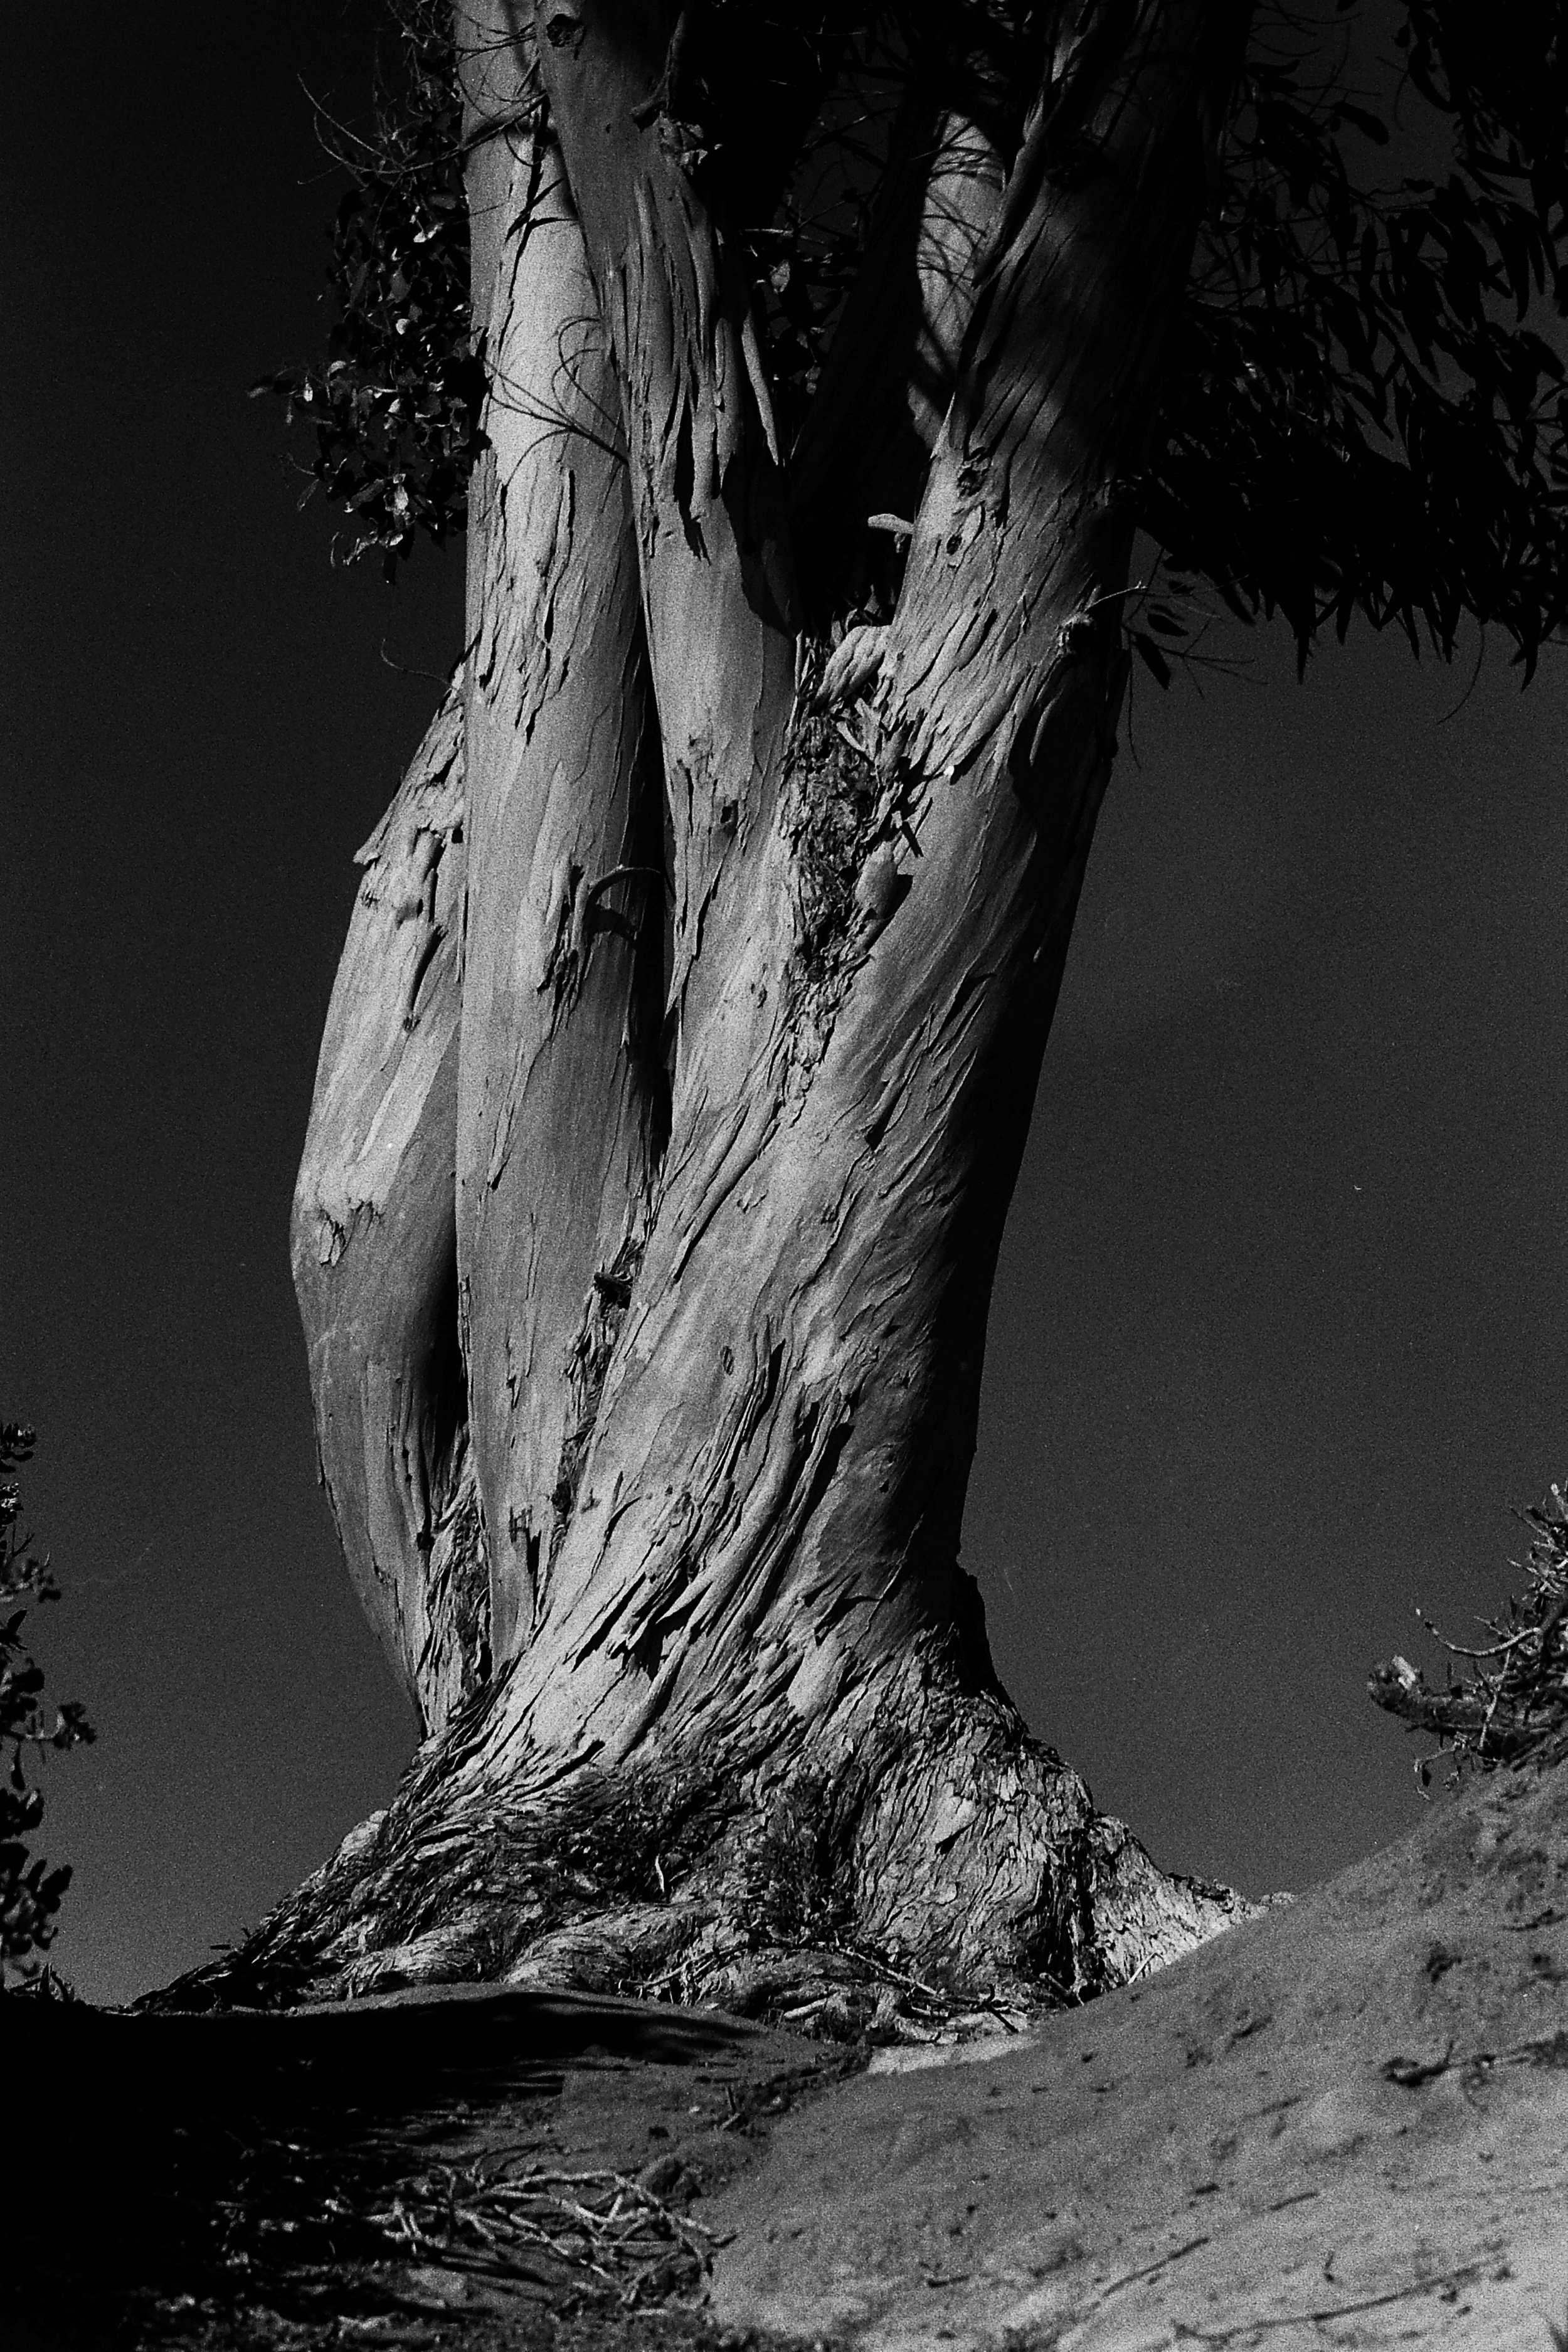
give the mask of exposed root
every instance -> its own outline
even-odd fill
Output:
[[[453,1759],[485,1702],[421,1752],[395,1804],[354,1836],[240,1948],[149,2000],[153,2007],[265,2006],[361,1996],[416,1983],[480,1979],[710,2005],[827,2037],[891,2041],[1008,2030],[1037,2011],[1076,2003],[1176,1958],[1254,1908],[1228,1890],[1160,1872],[1124,1826],[1096,1812],[1082,1780],[1029,1733],[1001,1694],[961,1689],[910,1660],[893,1688],[848,1707],[845,1719],[759,1752],[708,1736],[697,1756],[673,1740],[611,1777],[585,1766],[528,1796],[490,1790]]]

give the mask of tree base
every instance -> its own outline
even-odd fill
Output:
[[[551,1777],[536,1769],[515,1793],[496,1790],[476,1764],[493,1686],[418,1752],[392,1806],[363,1824],[240,1948],[145,2000],[150,2008],[284,2007],[446,1980],[521,1984],[698,2003],[826,2034],[915,2038],[962,2017],[1005,2021],[1085,2000],[1168,1963],[1260,1907],[1224,1887],[1159,1870],[1124,1824],[1097,1812],[1082,1779],[1029,1731],[1001,1690],[964,1688],[935,1642],[905,1659],[893,1679],[826,1728],[804,1724],[761,1752],[742,1735],[668,1738],[610,1774],[587,1764]]]

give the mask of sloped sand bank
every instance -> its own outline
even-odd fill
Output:
[[[1412,1835],[1290,1907],[1237,1929],[1154,1979],[1060,2019],[980,2063],[872,2073],[782,2123],[761,2173],[704,2210],[709,2225],[736,2232],[716,2263],[710,2307],[717,2320],[873,2348],[987,2345],[1107,2352],[1179,2346],[1421,2343],[1549,2352],[1568,2323],[1568,1773],[1496,1776],[1437,1805]]]

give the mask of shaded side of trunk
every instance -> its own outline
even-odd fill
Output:
[[[803,579],[815,631],[823,635],[832,615],[896,589],[901,550],[885,522],[912,516],[954,387],[963,341],[974,299],[973,263],[996,207],[1016,142],[1017,87],[997,87],[1006,58],[963,57],[945,42],[917,58],[899,116],[861,268],[790,464],[792,500]]]

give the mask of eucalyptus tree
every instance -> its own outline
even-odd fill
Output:
[[[1528,677],[1563,606],[1564,405],[1550,318],[1565,294],[1563,10],[1439,0],[1288,13],[1239,0],[826,1],[458,0],[455,26],[418,7],[398,18],[402,65],[339,225],[340,322],[327,360],[277,380],[318,429],[316,472],[394,564],[420,531],[467,527],[468,649],[395,800],[371,842],[323,1044],[293,1230],[323,1470],[351,1573],[426,1732],[401,1790],[249,1943],[177,1996],[268,1999],[466,1975],[639,1988],[849,2021],[940,1995],[1029,2005],[1115,1984],[1224,1927],[1238,1898],[1162,1871],[1024,1723],[997,1680],[959,1542],[994,1265],[1134,657],[1164,680],[1205,595],[1290,627],[1301,656],[1358,615],[1450,653],[1467,618],[1509,635]]]

